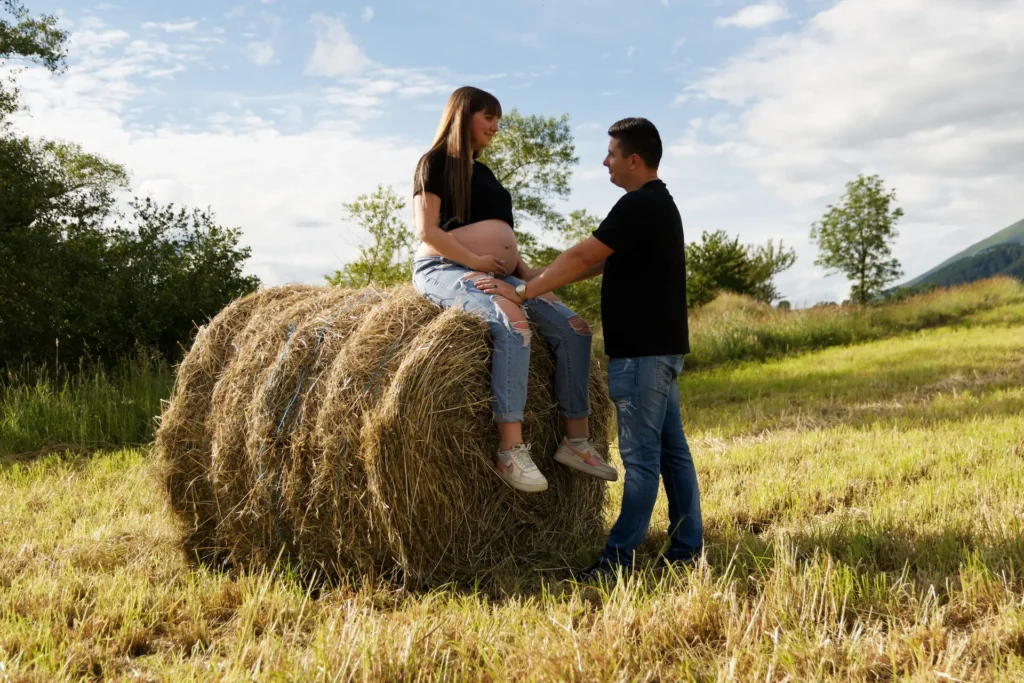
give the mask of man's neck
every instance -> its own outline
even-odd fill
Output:
[[[632,192],[641,188],[649,182],[659,179],[656,171],[650,171],[650,172],[637,177],[631,181],[630,185],[623,188],[628,192]]]

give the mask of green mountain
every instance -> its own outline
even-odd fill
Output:
[[[949,287],[998,276],[1010,276],[1024,280],[1024,244],[1005,243],[990,248],[974,256],[970,256],[935,270],[918,282],[916,286],[925,287],[930,286]]]
[[[956,285],[1000,274],[1014,275],[1014,272],[1002,272],[1006,270],[1015,271],[1014,264],[1005,262],[1016,253],[1011,249],[1001,248],[1008,245],[1019,246],[1024,244],[1024,219],[961,251],[922,275],[902,285],[907,288],[922,285],[944,285],[945,281],[976,275],[970,279],[959,280]],[[1022,264],[1018,262],[1016,268],[1016,277],[1021,277],[1020,270]],[[980,273],[990,273],[986,275],[977,275]]]

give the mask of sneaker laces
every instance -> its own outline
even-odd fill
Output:
[[[538,470],[530,455],[531,445],[524,444],[520,444],[510,449],[510,458],[526,473]]]

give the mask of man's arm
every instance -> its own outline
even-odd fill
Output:
[[[576,278],[573,282],[583,281],[597,276],[603,274],[606,262],[606,259],[586,269],[581,275]]]
[[[539,275],[528,280],[526,284],[526,299],[535,298],[569,283],[592,277],[603,271],[604,262],[614,251],[595,237],[591,236],[562,253]]]

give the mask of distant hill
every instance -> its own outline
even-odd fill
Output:
[[[966,257],[935,270],[917,282],[917,287],[926,287],[930,286],[949,287],[998,276],[1012,276],[1024,281],[1024,244],[1004,243],[987,249],[973,256]]]
[[[978,273],[1003,270],[1014,266],[1004,261],[1015,253],[1011,250],[997,249],[1005,245],[1024,245],[1024,220],[1021,220],[960,252],[922,275],[902,285],[901,288],[910,288],[922,285],[938,285],[947,286],[943,283],[948,279],[955,279],[968,273]],[[1000,274],[1012,274],[1010,273],[992,272],[988,275],[980,275],[971,279],[959,280],[952,284],[960,284]],[[959,269],[950,269],[957,264],[961,264]],[[1004,265],[1000,268],[996,268],[999,263]],[[1018,269],[1016,277],[1021,277]]]

